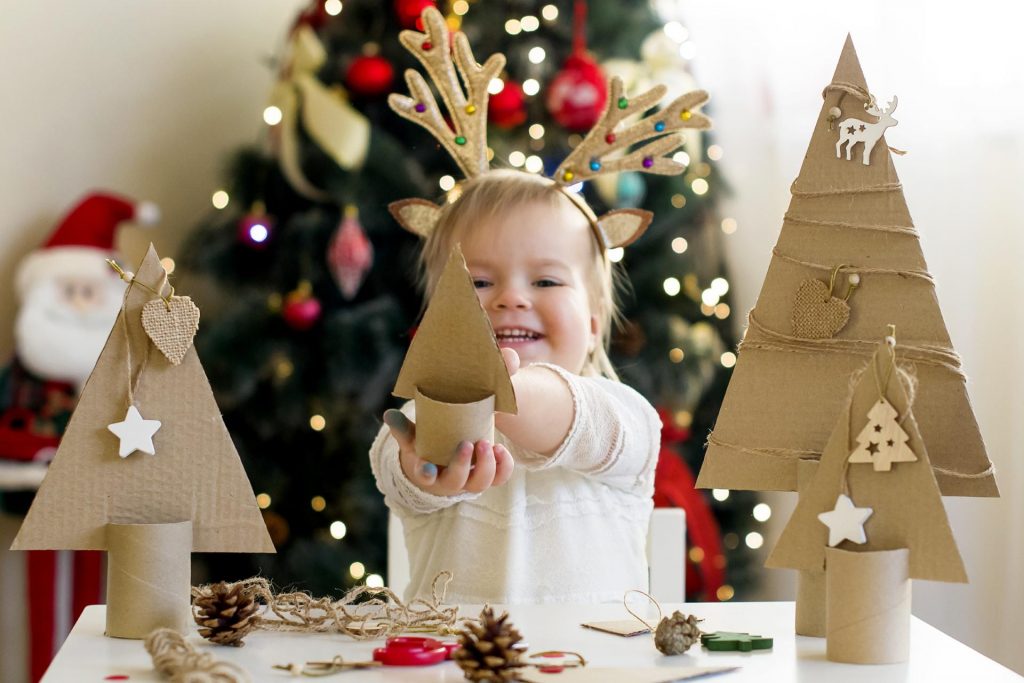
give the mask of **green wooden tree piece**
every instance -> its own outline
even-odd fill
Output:
[[[773,648],[773,638],[735,632],[713,632],[701,634],[701,644],[711,651],[729,651],[736,650],[746,652],[753,650],[765,650]]]

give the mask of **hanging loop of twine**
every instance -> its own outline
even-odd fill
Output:
[[[624,607],[628,613],[640,622],[653,633],[656,629],[656,626],[653,626],[633,611],[629,606],[626,601],[627,596],[631,593],[638,593],[648,598],[648,600],[654,604],[658,611],[658,621],[660,622],[663,617],[662,609],[658,601],[652,596],[646,592],[639,589],[628,589],[623,596],[623,603]]]

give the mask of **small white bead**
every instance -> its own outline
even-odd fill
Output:
[[[123,280],[127,282],[131,282],[134,278],[135,276],[133,272],[129,271],[124,271],[124,273],[122,277]]]
[[[848,280],[850,284],[855,285],[860,285],[860,277],[858,273],[854,273],[849,276]]]
[[[889,346],[893,347],[897,344],[896,343],[895,337],[891,336],[885,336],[885,341]]]
[[[840,108],[836,106],[834,106],[829,109],[829,115],[833,118],[838,118],[841,116],[842,112]]]

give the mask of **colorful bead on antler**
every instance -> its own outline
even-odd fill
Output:
[[[467,38],[461,31],[454,34],[454,64],[447,25],[439,10],[431,7],[423,11],[422,19],[426,34],[404,29],[398,37],[404,47],[421,62],[443,98],[452,126],[447,123],[426,81],[417,70],[406,69],[405,78],[412,97],[391,93],[388,102],[392,109],[401,116],[426,128],[445,148],[455,160],[468,179],[488,170],[486,134],[488,93],[487,88],[491,80],[499,75],[505,64],[505,58],[501,53],[491,55],[482,66],[476,62]],[[459,81],[460,75],[466,91]]]
[[[686,167],[666,156],[683,144],[682,136],[675,132],[685,129],[708,129],[711,125],[710,119],[696,110],[709,98],[707,91],[697,90],[683,94],[665,108],[647,115],[619,130],[615,130],[623,120],[633,115],[647,111],[664,97],[667,87],[659,85],[633,98],[625,98],[621,78],[613,77],[610,83],[608,103],[604,113],[584,139],[560,165],[553,177],[556,183],[566,185],[589,179],[602,174],[632,170],[664,175],[675,175],[684,171]],[[615,152],[648,140],[652,142],[619,156],[611,156]]]

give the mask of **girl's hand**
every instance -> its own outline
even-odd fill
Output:
[[[485,439],[472,444],[464,441],[447,467],[440,467],[418,457],[415,451],[415,424],[400,411],[392,409],[385,412],[383,419],[399,446],[400,465],[405,476],[415,485],[425,492],[440,496],[452,496],[463,492],[480,493],[493,486],[498,486],[507,482],[513,472],[513,459],[508,450],[500,444],[492,444]],[[518,355],[514,358],[518,366]]]
[[[517,352],[513,349],[509,348],[501,348],[501,352],[509,375],[514,377],[520,366],[520,359]]]

